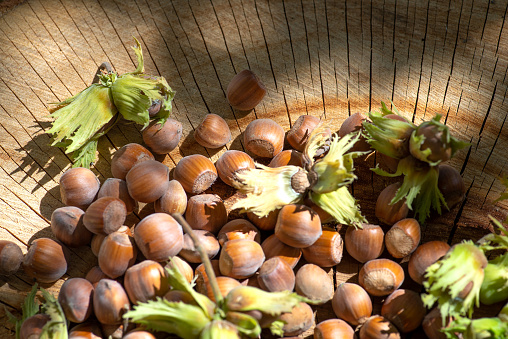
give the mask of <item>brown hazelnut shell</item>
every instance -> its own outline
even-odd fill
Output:
[[[358,280],[359,278],[359,283],[370,295],[377,296],[383,296],[388,295],[400,287],[404,280],[404,272],[401,266],[397,263],[388,259],[374,259],[365,263],[360,270]]]
[[[217,178],[217,171],[213,163],[209,159],[202,155],[198,154],[194,154],[185,157],[180,160],[176,166],[173,173],[174,179],[178,180],[182,185],[185,191],[192,194],[198,194],[203,192],[213,184]]]
[[[215,166],[219,176],[223,182],[232,187],[238,188],[240,184],[236,177],[236,173],[255,168],[254,160],[246,153],[241,151],[235,150],[229,150],[224,152],[216,162]]]
[[[165,154],[169,153],[177,147],[182,136],[182,124],[176,120],[171,118],[168,118],[162,127],[158,120],[154,120],[143,130],[142,135],[143,141],[150,149],[152,151],[157,154]]]
[[[227,123],[223,118],[216,114],[207,114],[202,121],[197,127],[194,132],[194,137],[197,142],[204,147],[214,149],[222,147],[228,143],[231,139],[231,132]]]
[[[322,234],[322,226],[318,215],[310,208],[304,205],[291,204],[285,206],[280,210],[274,232],[279,240],[290,246],[298,248],[303,248],[313,245]]]
[[[52,283],[58,280],[66,273],[68,265],[66,256],[68,250],[61,244],[49,238],[40,238],[32,241],[25,256],[23,263],[23,269],[30,277],[41,283]]]
[[[242,111],[249,111],[259,104],[266,94],[266,88],[265,86],[253,71],[245,69],[234,76],[228,85],[227,90],[227,99],[231,106],[236,109]]]
[[[175,213],[184,214],[186,210],[188,201],[186,192],[181,184],[176,180],[170,180],[166,190],[162,196],[154,202],[154,208],[155,212],[171,214]]]
[[[417,220],[412,218],[405,218],[395,223],[385,235],[385,244],[388,251],[394,258],[403,258],[412,253],[416,249],[420,242],[421,236],[421,231],[420,226]]]
[[[288,132],[286,137],[289,144],[296,150],[302,152],[306,145],[310,134],[319,123],[321,121],[318,117],[307,115],[302,115],[297,119],[291,128]]]
[[[221,274],[227,276],[237,279],[244,279],[253,275],[261,266],[265,260],[265,256],[261,247],[257,242],[251,240],[241,239],[235,239],[225,243],[220,254],[219,261],[219,265]]]
[[[114,280],[108,279],[102,279],[97,284],[94,290],[93,300],[94,312],[95,315],[101,324],[110,325],[118,325],[122,323],[123,320],[122,315],[127,312],[130,307],[130,303],[127,294],[121,284]]]
[[[161,197],[166,192],[169,181],[169,168],[165,165],[155,160],[146,160],[135,165],[130,169],[125,178],[130,196],[137,201],[145,203],[150,203],[155,201]]]
[[[371,224],[362,224],[362,228],[356,228],[353,226],[349,226],[345,235],[345,244],[347,252],[355,259],[360,262],[364,263],[370,260],[378,258],[382,253],[384,249],[384,232],[380,226]]]
[[[185,215],[185,219],[194,230],[206,230],[216,235],[222,227],[227,223],[228,215],[226,208],[222,199],[217,194],[199,194],[191,197],[188,201]]]
[[[117,198],[121,200],[125,203],[127,214],[132,213],[138,204],[129,194],[126,181],[121,179],[115,178],[108,178],[102,185],[98,193],[97,198],[107,197],[113,197]]]
[[[6,240],[0,240],[0,275],[8,276],[16,273],[19,269],[22,263],[24,258],[23,253],[20,247],[16,243]]]
[[[332,300],[332,307],[336,316],[346,321],[351,325],[356,326],[363,323],[366,319],[372,315],[373,305],[370,297],[366,291],[359,285],[352,283],[342,283],[337,287]]]
[[[66,280],[61,286],[58,297],[58,301],[60,304],[67,320],[77,323],[81,323],[88,319],[92,313],[93,309],[92,297],[94,288],[88,280],[77,277]]]
[[[244,132],[244,145],[246,150],[258,157],[267,158],[272,158],[282,151],[284,143],[284,131],[282,127],[274,121],[270,119],[257,119],[249,123]]]
[[[162,297],[169,291],[170,287],[167,276],[167,273],[163,266],[157,262],[150,260],[145,260],[128,268],[125,274],[123,282],[124,287],[130,300],[134,304],[151,300],[155,300],[156,297]]]
[[[112,158],[111,163],[111,170],[113,177],[125,180],[127,174],[133,166],[139,162],[150,160],[154,160],[154,157],[152,153],[142,145],[135,143],[130,143],[123,146],[115,152]]]
[[[60,193],[63,203],[68,206],[74,206],[84,210],[93,202],[100,188],[100,182],[93,172],[89,169],[81,167],[77,167],[66,170],[61,176],[59,181]]]
[[[114,197],[107,196],[98,199],[90,205],[83,216],[83,224],[89,231],[95,234],[109,234],[118,230],[122,226],[125,221],[127,213],[125,203],[121,200]]]
[[[266,260],[277,256],[286,261],[291,268],[295,267],[299,261],[302,255],[302,249],[289,246],[282,242],[277,238],[275,234],[272,234],[265,239],[261,244],[264,254],[265,252]]]
[[[303,256],[307,262],[323,267],[333,267],[341,262],[343,253],[343,243],[342,238],[338,232],[330,228],[323,228],[321,236],[310,246],[302,249]]]
[[[450,248],[450,245],[443,241],[431,241],[418,246],[417,248],[412,254],[409,260],[408,268],[408,272],[412,280],[416,282],[421,285],[423,284],[425,271],[431,265],[437,261],[447,253]]]
[[[409,212],[409,209],[404,199],[403,199],[392,205],[390,203],[397,191],[401,186],[400,182],[389,185],[381,191],[376,202],[375,210],[375,214],[379,221],[385,224],[390,226],[394,224],[398,221],[406,218]]]

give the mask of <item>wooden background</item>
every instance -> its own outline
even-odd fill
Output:
[[[0,21],[0,237],[20,244],[23,249],[35,238],[52,236],[49,226],[52,211],[61,205],[58,184],[60,175],[70,166],[69,158],[59,149],[50,147],[48,109],[50,105],[77,93],[89,85],[99,64],[108,60],[119,73],[133,71],[136,59],[132,50],[135,35],[143,45],[146,73],[164,76],[176,92],[173,117],[184,125],[184,135],[179,148],[160,160],[171,168],[185,155],[200,153],[215,160],[227,149],[243,149],[241,135],[248,123],[257,118],[272,118],[288,130],[301,114],[323,116],[335,131],[351,113],[377,109],[382,101],[393,102],[403,115],[418,124],[439,112],[455,136],[472,143],[450,163],[460,170],[466,184],[467,198],[462,205],[423,226],[424,241],[440,239],[455,243],[466,238],[477,239],[487,232],[489,214],[504,220],[508,210],[507,203],[493,203],[504,189],[497,178],[506,172],[508,135],[504,126],[507,115],[508,28],[504,27],[508,1],[414,1],[229,0],[170,1],[158,0],[30,0],[1,12]],[[265,100],[251,112],[237,112],[229,106],[225,94],[228,83],[235,74],[245,68],[256,72],[268,88]],[[99,142],[100,154],[94,171],[102,182],[111,175],[109,165],[114,151],[129,142],[142,143],[140,127],[122,122]],[[216,113],[225,118],[232,132],[233,141],[221,150],[204,149],[193,140],[192,132],[206,113]],[[352,188],[370,222],[375,222],[373,207],[377,195],[387,182],[371,174],[367,169],[375,163],[372,157],[357,163],[359,179]],[[14,277],[0,278],[0,304],[12,311],[18,309],[32,282],[22,271]],[[67,277],[84,275],[97,262],[89,248],[74,249]],[[335,270],[337,282],[355,278],[360,266],[345,254],[345,259]],[[0,306],[0,337],[12,336],[12,325],[6,322],[4,307]],[[133,225],[150,210],[149,206],[130,218]],[[318,321],[331,317],[329,304],[322,317],[318,311]],[[56,293],[63,280],[47,288]],[[218,182],[210,191],[222,192]]]

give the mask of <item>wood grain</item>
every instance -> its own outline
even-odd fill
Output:
[[[428,222],[423,229],[424,241],[443,239],[453,244],[467,238],[477,239],[487,232],[490,214],[504,220],[508,210],[507,202],[493,202],[504,189],[497,178],[507,172],[508,134],[505,127],[508,105],[505,100],[508,87],[508,32],[505,26],[508,1],[411,1],[251,0],[113,0],[29,0],[0,15],[0,238],[17,242],[25,250],[32,239],[52,236],[49,226],[52,211],[62,205],[58,187],[59,176],[70,167],[69,157],[61,150],[50,146],[48,107],[82,90],[90,83],[99,64],[107,60],[119,74],[135,69],[133,35],[139,39],[144,49],[146,73],[164,76],[176,92],[173,117],[182,122],[184,133],[180,147],[161,159],[171,169],[184,156],[195,153],[203,154],[214,161],[227,149],[243,149],[242,131],[255,118],[273,118],[287,131],[301,114],[321,116],[337,131],[344,119],[353,113],[377,109],[382,101],[391,102],[410,120],[419,123],[439,113],[454,135],[472,144],[450,162],[463,176],[467,189],[467,198],[461,206]],[[232,77],[243,69],[251,69],[262,79],[268,90],[265,99],[251,112],[237,112],[226,101],[226,88]],[[142,143],[140,127],[123,121],[99,141],[99,158],[93,170],[102,182],[111,175],[110,164],[113,152],[128,142]],[[193,140],[193,131],[206,113],[215,113],[225,118],[232,132],[232,141],[221,150],[205,149]],[[369,221],[376,222],[373,211],[376,196],[389,181],[374,176],[369,170],[375,160],[371,157],[357,162],[358,180],[352,189]],[[18,309],[32,282],[21,271],[17,276],[1,280],[0,301],[9,311]],[[88,247],[74,250],[68,276],[84,276],[95,260]],[[344,260],[333,272],[337,283],[355,279],[360,265],[346,255]],[[0,337],[10,337],[12,326],[6,320],[4,309],[0,306]],[[316,318],[320,321],[333,316],[329,306],[320,308]],[[143,217],[142,213],[130,217],[132,226]],[[217,184],[210,191],[223,192],[225,188]],[[62,280],[49,289],[57,292]]]

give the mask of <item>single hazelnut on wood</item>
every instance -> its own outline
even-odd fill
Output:
[[[208,258],[211,259],[215,257],[218,253],[220,249],[219,243],[217,239],[211,232],[204,230],[194,230],[194,235],[198,238],[201,245],[204,250],[207,254]],[[190,263],[202,263],[202,260],[200,254],[196,248],[193,241],[188,233],[185,233],[183,240],[183,246],[179,254],[183,259]]]
[[[331,278],[328,273],[318,266],[313,264],[304,264],[297,272],[295,276],[295,290],[298,294],[307,298],[319,304],[323,304],[332,299],[334,292],[334,286]]]
[[[244,279],[253,275],[261,266],[265,260],[265,256],[261,247],[257,242],[251,240],[241,239],[235,239],[225,243],[220,254],[219,261],[220,272],[224,275],[237,279]]]
[[[309,136],[316,126],[319,124],[320,120],[318,117],[307,115],[301,115],[295,122],[291,128],[288,132],[286,137],[289,144],[296,150],[301,152],[303,151],[308,140]]]
[[[125,203],[127,214],[131,214],[136,207],[137,207],[137,203],[129,194],[126,181],[121,179],[115,178],[108,178],[102,185],[98,193],[97,198],[99,199],[103,197],[113,197],[117,198],[121,200]]]
[[[101,324],[112,325],[116,325],[121,324],[123,320],[122,316],[130,309],[130,303],[127,294],[121,284],[114,280],[108,279],[102,279],[97,284],[94,290],[93,300],[94,312],[95,315]]]
[[[185,219],[194,230],[205,230],[215,234],[217,234],[221,228],[225,225],[228,219],[228,215],[223,201],[217,194],[199,194],[191,197],[188,201],[185,215]]]
[[[161,213],[174,214],[172,213],[184,214],[187,207],[187,201],[188,203],[187,195],[181,183],[176,180],[171,180],[168,184],[167,188],[164,194],[158,199],[154,203],[154,208],[155,212]]]
[[[174,170],[174,178],[181,183],[186,192],[193,194],[198,194],[203,192],[213,184],[217,178],[217,171],[213,163],[209,159],[202,155],[198,154],[190,155],[183,158],[179,161]]]
[[[66,273],[68,265],[66,257],[67,255],[67,249],[61,244],[49,238],[40,238],[32,241],[25,256],[23,263],[23,269],[30,277],[41,283],[52,283],[58,280]]]
[[[342,283],[337,287],[332,300],[332,307],[336,316],[346,321],[351,325],[356,326],[365,322],[367,318],[371,316],[373,308],[371,299],[367,292],[359,285],[352,283]]]
[[[389,225],[393,225],[398,221],[406,218],[409,212],[409,209],[404,199],[400,200],[394,204],[391,204],[392,199],[395,197],[397,191],[401,186],[401,182],[390,185],[383,189],[378,198],[376,202],[375,213],[376,217],[384,224]]]
[[[166,192],[169,181],[169,168],[165,165],[155,160],[146,160],[135,165],[130,169],[125,178],[130,196],[137,201],[145,203],[150,203],[155,201],[161,197]]]
[[[233,187],[238,188],[240,184],[236,176],[236,174],[246,170],[255,168],[254,160],[250,156],[244,152],[236,150],[228,150],[222,154],[215,164],[218,174],[222,181],[228,185]]]
[[[126,218],[127,213],[125,203],[120,199],[113,197],[102,197],[91,204],[83,216],[83,224],[89,231],[95,234],[109,234],[118,230],[123,224]]]
[[[343,242],[339,233],[331,228],[323,228],[321,236],[310,246],[302,249],[303,256],[307,262],[323,267],[332,267],[340,263],[342,259],[343,249]]]
[[[397,263],[388,259],[374,259],[365,263],[360,270],[359,275],[359,283],[370,295],[377,296],[383,296],[388,295],[400,287],[404,280],[404,272],[401,266]]]
[[[144,143],[155,153],[160,154],[167,154],[177,147],[182,136],[182,124],[176,120],[171,118],[168,118],[162,127],[158,120],[154,120],[149,124],[147,128],[143,130],[142,135]]]
[[[433,264],[441,258],[447,253],[450,248],[450,245],[443,241],[431,241],[418,246],[417,248],[412,254],[409,260],[408,268],[408,272],[413,281],[414,281],[421,285],[423,284],[425,272],[428,267]]]
[[[274,121],[270,119],[259,119],[251,121],[244,132],[244,147],[250,152],[259,157],[268,158],[272,158],[282,151],[284,143],[284,131],[282,127]]]
[[[294,150],[284,150],[275,156],[270,162],[268,166],[273,168],[285,166],[289,165],[303,167],[303,155],[301,152]]]
[[[139,144],[135,143],[130,143],[123,146],[115,152],[112,158],[111,163],[111,170],[113,177],[125,180],[127,174],[132,167],[139,162],[150,160],[154,160],[153,154],[143,146]]]
[[[412,218],[406,218],[395,223],[386,234],[385,239],[386,248],[391,255],[395,258],[403,258],[412,253],[416,249],[420,242],[421,234],[420,226],[417,220]]]
[[[249,70],[243,70],[233,77],[227,88],[227,99],[231,106],[236,109],[242,111],[248,111],[252,109],[261,102],[266,93],[266,88],[264,85],[255,73]]]
[[[194,137],[197,142],[204,147],[214,149],[219,148],[227,144],[231,139],[231,132],[226,122],[223,118],[216,114],[207,114],[202,121],[194,131]]]
[[[24,259],[22,250],[18,245],[13,242],[6,240],[0,240],[0,275],[8,276],[16,273],[20,267]]]
[[[92,301],[93,289],[92,283],[85,279],[76,277],[67,280],[63,283],[59,292],[58,299],[67,320],[77,323],[81,323],[88,319],[92,313],[93,307]]]
[[[312,245],[322,234],[322,229],[319,217],[312,209],[304,205],[291,204],[283,207],[280,211],[274,233],[279,240],[290,246],[298,248],[304,248]]]
[[[100,183],[98,179],[92,171],[86,168],[76,167],[68,170],[63,173],[59,181],[61,198],[63,203],[68,206],[74,206],[84,210],[93,202],[100,188]]]
[[[134,228],[134,239],[139,249],[145,258],[159,262],[165,261],[179,253],[183,246],[183,230],[181,225],[170,215],[163,213],[154,213],[142,219]]]
[[[362,224],[362,229],[349,226],[346,232],[345,239],[346,250],[353,258],[362,263],[364,263],[370,260],[378,258],[382,253],[384,249],[384,232],[380,226],[371,224]]]

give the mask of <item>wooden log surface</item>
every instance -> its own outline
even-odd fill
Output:
[[[248,123],[257,118],[272,118],[288,131],[300,114],[321,116],[337,131],[343,119],[356,112],[367,112],[378,108],[381,101],[392,102],[404,116],[418,124],[439,113],[456,137],[472,143],[450,162],[463,175],[468,195],[463,204],[442,216],[434,218],[423,227],[423,241],[439,239],[455,243],[467,238],[478,239],[489,230],[489,215],[505,220],[508,209],[507,203],[494,201],[504,189],[498,178],[507,171],[508,134],[504,126],[507,115],[508,32],[505,23],[507,1],[411,1],[255,0],[112,0],[28,0],[1,13],[0,20],[0,238],[16,242],[25,250],[34,238],[53,237],[49,226],[52,211],[62,205],[58,184],[61,174],[71,166],[69,158],[62,150],[50,146],[48,109],[51,105],[79,92],[89,85],[99,64],[107,60],[118,73],[131,72],[136,65],[133,36],[140,40],[144,50],[146,74],[163,75],[176,92],[173,117],[183,123],[184,135],[178,148],[160,160],[171,168],[184,156],[195,153],[203,154],[214,161],[227,149],[244,150],[241,135]],[[226,99],[226,89],[233,76],[243,69],[252,69],[269,89],[264,100],[252,112],[240,112],[231,108]],[[140,127],[122,121],[99,142],[99,158],[93,169],[101,182],[111,176],[110,163],[114,151],[130,142],[142,143]],[[0,281],[0,318],[0,338],[13,336],[4,310],[16,311],[33,282],[22,272]],[[232,141],[220,150],[205,149],[193,140],[193,131],[206,113],[216,113],[226,119],[233,135]],[[353,188],[367,219],[375,223],[373,208],[377,195],[389,181],[370,174],[369,169],[374,163],[372,156],[356,164],[359,177]],[[84,275],[97,261],[88,247],[72,250],[72,259],[66,276],[48,289],[56,294],[65,278]],[[346,254],[344,260],[334,271],[336,282],[355,281],[360,265]],[[317,315],[317,322],[333,316],[328,302]],[[147,206],[128,221],[133,225],[152,209]],[[227,192],[219,183],[210,192]]]

